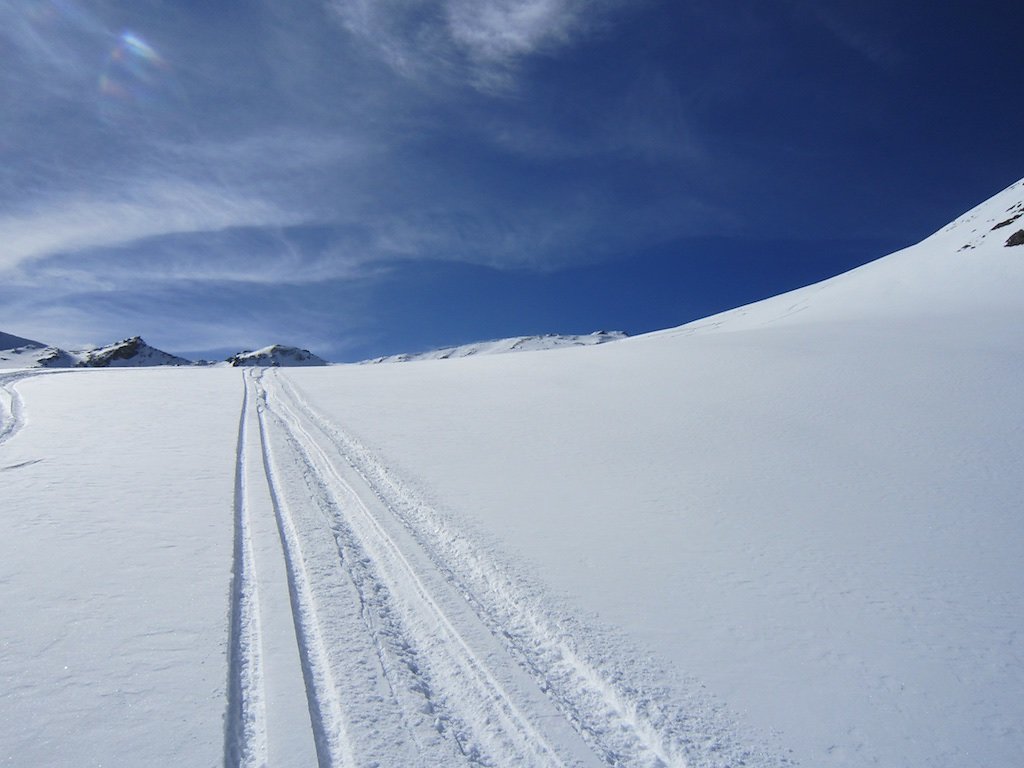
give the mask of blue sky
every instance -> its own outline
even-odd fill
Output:
[[[298,344],[338,361],[522,333],[621,329],[634,334],[676,324],[828,276],[916,241],[1024,174],[1024,99],[1020,98],[1024,9],[1015,3],[800,0],[334,0],[156,1],[0,0],[0,330],[69,346],[139,334],[169,352],[211,356],[275,342]]]

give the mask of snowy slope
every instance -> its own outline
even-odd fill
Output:
[[[885,318],[887,322],[924,321],[931,317],[967,316],[986,320],[994,315],[1005,316],[1007,323],[1018,317],[1022,302],[1024,245],[1012,246],[1006,243],[1024,220],[1024,181],[1017,182],[916,245],[823,282],[703,319],[661,334],[702,333],[715,329],[744,330],[773,326],[803,325],[816,322],[848,322],[866,318]]]
[[[510,352],[535,351],[577,346],[590,346],[626,338],[626,334],[620,331],[598,331],[590,334],[580,335],[551,334],[513,337],[449,347],[418,353],[405,353],[380,357],[365,361],[362,363],[388,363],[443,359],[452,359],[480,355],[501,354]]]
[[[1024,764],[1024,532],[1019,512],[1024,504],[1024,301],[1024,247],[1006,246],[1015,224],[994,228],[1024,206],[1017,184],[922,243],[821,284],[679,328],[595,347],[424,362],[415,366],[341,366],[277,370],[212,368],[0,372],[0,509],[9,535],[0,538],[0,760],[23,765],[436,765],[809,766],[1007,766]]]
[[[0,349],[0,369],[43,368],[62,368],[75,367],[80,362],[80,358],[73,354],[55,347],[35,346],[21,346],[10,349]]]
[[[40,359],[44,353],[45,347],[40,347],[19,345],[11,348],[0,349],[0,368],[18,368],[37,367]]]
[[[307,350],[283,345],[272,345],[253,351],[243,351],[227,359],[233,367],[247,366],[280,367],[311,366],[324,366],[329,363]]]
[[[384,366],[289,374],[301,391],[412,491],[412,502],[502,545],[511,568],[527,581],[538,580],[611,626],[624,628],[672,669],[698,678],[748,726],[777,736],[805,766],[983,766],[1024,764],[1024,646],[1024,534],[1019,514],[1024,498],[1024,332],[1024,248],[1006,247],[1005,229],[991,229],[1023,200],[1019,183],[916,246],[824,283],[704,321],[599,348],[420,365],[413,376]]]
[[[36,341],[0,332],[0,369],[66,366],[74,365],[76,361],[67,353],[63,351]]]

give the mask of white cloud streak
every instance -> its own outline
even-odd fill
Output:
[[[539,49],[567,43],[583,25],[582,4],[563,0],[491,0],[485,3],[474,0],[451,0],[446,7],[448,27],[454,41],[471,52],[474,58],[484,61],[503,61],[520,56],[528,55]]]
[[[285,296],[302,296],[288,311],[259,307],[283,327],[312,311],[307,304],[319,283],[357,295],[373,280],[411,260],[438,260],[542,270],[603,258],[626,242],[631,247],[703,225],[713,216],[678,190],[668,204],[636,203],[628,177],[576,177],[573,171],[592,155],[654,167],[691,162],[696,154],[682,100],[671,86],[644,74],[626,99],[605,93],[595,120],[552,122],[529,60],[564,52],[604,30],[615,10],[635,7],[622,0],[324,0],[313,3],[259,0],[255,15],[209,14],[213,28],[191,28],[187,14],[166,3],[68,0],[0,1],[0,87],[13,86],[0,140],[0,312],[12,322],[36,316],[43,328],[59,327],[62,319],[39,314],[66,307],[65,322],[103,343],[121,332],[144,332],[203,310],[210,295],[237,297],[237,306],[211,317],[209,339],[219,336],[218,323],[264,297],[275,308]],[[165,66],[157,74],[174,85],[173,99],[117,100],[97,87],[119,35],[127,29],[149,41]],[[574,91],[567,113],[594,115],[594,95]],[[538,181],[533,169],[547,159],[566,160],[560,172]],[[263,327],[263,315],[236,320],[239,327]],[[72,313],[97,313],[94,328]],[[201,324],[190,326],[188,337],[202,337]],[[335,306],[320,320],[335,324]],[[34,7],[55,12],[33,16]]]
[[[346,29],[377,50],[381,58],[402,75],[444,77],[458,72],[482,90],[490,90],[511,84],[510,71],[517,62],[527,57],[569,45],[595,28],[611,8],[624,4],[623,0],[432,0],[393,0],[382,2],[334,0],[332,7]]]
[[[191,232],[213,232],[233,227],[294,224],[300,218],[264,201],[181,181],[150,182],[149,184],[115,196],[81,194],[65,200],[49,199],[46,204],[21,213],[12,213],[0,218],[0,231],[4,244],[0,257],[0,272],[12,270],[29,263],[62,253],[122,245],[147,238]]]

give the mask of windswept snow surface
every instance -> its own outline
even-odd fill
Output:
[[[1002,221],[1024,206],[1017,184],[919,245],[824,283],[696,323],[610,345],[397,366],[0,372],[0,486],[6,535],[0,538],[0,760],[12,765],[535,766],[1007,766],[1024,764],[1024,530],[1024,405],[1024,248],[1008,247]]]

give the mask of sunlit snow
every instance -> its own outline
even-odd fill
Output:
[[[1020,513],[1024,499],[1024,246],[1006,245],[1017,228],[998,225],[1024,207],[1024,184],[1019,182],[915,246],[831,280],[685,326],[609,344],[388,366],[0,371],[0,503],[7,534],[0,538],[0,762],[11,765],[240,765],[1007,766],[1024,764],[1024,539]]]

